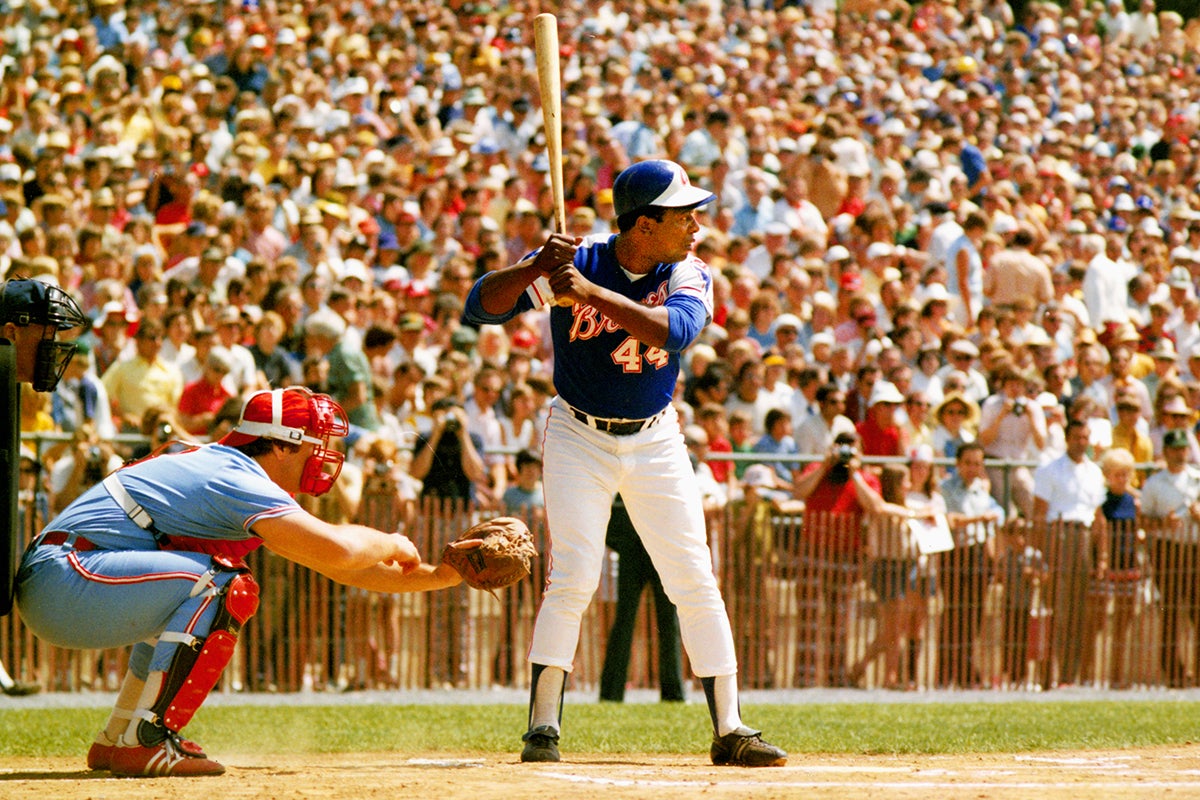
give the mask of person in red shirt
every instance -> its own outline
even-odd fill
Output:
[[[863,454],[871,456],[902,456],[908,452],[907,435],[896,419],[897,412],[904,402],[904,397],[890,381],[878,381],[874,384],[868,403],[868,411],[865,419],[855,425],[861,438]]]
[[[721,484],[727,484],[733,469],[733,462],[711,458],[714,453],[732,453],[733,447],[728,435],[728,420],[723,406],[717,403],[704,403],[697,409],[696,416],[697,423],[704,429],[709,439],[708,452],[710,457],[707,462],[715,480]]]
[[[235,396],[224,384],[224,379],[232,369],[233,363],[227,351],[222,348],[213,348],[206,357],[202,376],[197,380],[185,386],[180,397],[178,408],[181,423],[189,434],[196,436],[204,436],[208,434],[218,412],[226,402]]]
[[[802,537],[798,545],[798,580],[802,608],[814,609],[801,623],[801,637],[811,640],[800,644],[799,686],[821,685],[848,686],[850,680],[847,659],[850,608],[863,563],[862,517],[866,513],[879,513],[885,508],[878,476],[861,468],[861,449],[858,435],[849,431],[837,434],[825,460],[807,466],[795,481],[794,496],[805,502]],[[824,654],[819,664],[815,655],[819,652]]]

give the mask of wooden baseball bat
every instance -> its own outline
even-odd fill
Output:
[[[561,76],[560,71],[558,25],[555,15],[550,13],[541,13],[534,18],[534,30],[536,65],[539,79],[542,114],[554,208],[555,228],[557,233],[566,234],[566,218],[563,182]]]
[[[542,115],[554,209],[554,225],[556,233],[567,234],[563,180],[561,76],[560,71],[558,25],[556,15],[549,13],[541,13],[534,18],[534,33],[536,66],[538,74]],[[554,298],[548,280],[543,276],[535,280],[535,288],[539,294],[545,295],[547,303],[564,306],[571,305],[569,301]]]

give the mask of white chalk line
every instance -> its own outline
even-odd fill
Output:
[[[1031,781],[1001,782],[971,781],[933,781],[925,780],[903,781],[812,781],[808,780],[786,781],[773,780],[763,781],[735,781],[715,780],[710,776],[697,780],[623,779],[574,775],[563,773],[543,772],[544,777],[557,778],[569,783],[616,787],[679,788],[710,789],[714,786],[739,788],[870,789],[900,790],[904,789],[1039,790],[1068,789],[1076,790],[1155,789],[1196,788],[1196,781],[1180,781],[1158,780],[1151,781],[1045,782]]]

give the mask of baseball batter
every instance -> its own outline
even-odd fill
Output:
[[[711,279],[706,265],[690,253],[699,227],[693,211],[715,197],[690,183],[679,164],[659,160],[636,163],[617,176],[613,191],[619,233],[572,240],[556,234],[526,260],[482,277],[471,290],[464,314],[469,323],[502,323],[540,303],[533,281],[544,274],[559,302],[550,312],[557,394],[546,426],[544,452],[545,503],[552,540],[549,578],[536,623],[529,656],[532,666],[531,708],[521,761],[557,761],[564,677],[572,668],[583,615],[598,585],[604,553],[605,533],[614,496],[619,492],[670,597],[678,608],[682,638],[695,674],[701,678],[715,730],[710,754],[714,764],[769,766],[786,763],[786,752],[762,740],[758,732],[742,725],[738,703],[734,644],[726,611],[714,577],[699,492],[671,401],[679,369],[679,357],[712,317]]]
[[[237,427],[217,443],[175,454],[153,457],[120,469],[76,499],[29,545],[17,579],[17,596],[25,623],[40,637],[59,647],[108,648],[133,644],[129,670],[108,723],[88,752],[88,766],[124,776],[192,776],[221,774],[225,769],[179,733],[202,704],[231,658],[240,629],[258,607],[258,587],[241,559],[259,545],[346,585],[384,592],[423,591],[456,585],[462,579],[452,567],[424,565],[409,538],[357,525],[331,525],[302,510],[293,494],[323,495],[340,474],[343,455],[330,448],[330,438],[348,433],[346,414],[330,397],[295,387],[255,393],[247,400]]]

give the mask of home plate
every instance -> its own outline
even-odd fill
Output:
[[[476,759],[436,759],[412,758],[405,761],[406,765],[422,767],[451,768],[480,767],[484,766],[484,762]]]

